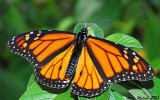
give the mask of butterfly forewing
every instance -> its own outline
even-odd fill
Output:
[[[42,31],[25,32],[27,33],[20,34],[14,37],[7,42],[7,46],[10,51],[14,53],[24,57],[26,59],[32,64],[36,67],[41,67],[47,63],[54,57],[66,49],[71,45],[75,38],[75,35],[71,33],[67,33],[60,31],[52,31],[40,30]]]

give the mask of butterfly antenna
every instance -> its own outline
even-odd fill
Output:
[[[91,24],[92,25],[88,25],[87,27],[91,26],[95,24],[100,23],[105,21],[109,22],[109,19],[103,19],[105,20],[101,20]]]
[[[100,23],[105,21],[109,22],[109,19],[103,19],[105,20],[101,20],[94,23],[95,24]]]
[[[82,24],[81,23],[82,28],[84,28],[84,24],[82,20],[81,13],[80,16],[81,22]]]

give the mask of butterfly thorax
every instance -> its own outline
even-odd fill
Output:
[[[87,34],[88,32],[87,28],[83,28],[77,35],[77,42],[76,40],[77,44],[82,44],[80,43],[84,44],[82,43],[86,42],[87,38]]]

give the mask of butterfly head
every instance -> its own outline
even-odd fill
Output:
[[[81,32],[79,32],[85,35],[87,35],[88,31],[87,28],[85,28],[81,29]]]

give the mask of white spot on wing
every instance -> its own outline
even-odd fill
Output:
[[[126,47],[123,49],[128,50],[128,48]]]
[[[136,53],[134,52],[131,53],[134,55],[136,55]]]
[[[33,32],[30,32],[30,34],[33,34]]]
[[[40,31],[39,29],[39,33],[42,33],[41,29]]]

